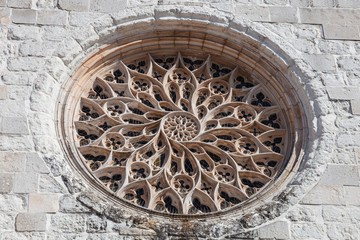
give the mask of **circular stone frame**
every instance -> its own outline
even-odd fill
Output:
[[[293,108],[295,131],[294,136],[299,140],[294,147],[295,157],[289,160],[286,168],[276,180],[271,188],[246,202],[246,204],[234,209],[227,211],[195,216],[197,219],[216,220],[218,216],[235,216],[238,220],[248,213],[247,218],[256,217],[256,213],[250,211],[279,204],[279,197],[284,199],[289,192],[282,192],[295,175],[304,159],[304,154],[314,138],[314,133],[308,129],[314,129],[312,123],[313,117],[313,111],[308,99],[307,94],[302,87],[298,75],[298,71],[291,59],[284,54],[281,49],[271,43],[262,41],[247,33],[226,27],[217,25],[205,24],[201,21],[172,19],[173,20],[156,20],[156,24],[152,22],[136,23],[126,30],[121,32],[121,38],[118,32],[108,36],[102,46],[96,49],[96,52],[79,66],[71,78],[65,84],[59,98],[58,112],[58,131],[62,145],[71,165],[79,172],[89,185],[93,189],[100,193],[99,197],[111,203],[115,202],[121,206],[129,207],[128,212],[134,213],[140,209],[142,213],[148,212],[152,215],[166,217],[173,219],[190,219],[194,216],[161,214],[153,212],[140,208],[121,200],[105,191],[78,161],[79,157],[77,151],[70,142],[74,139],[72,137],[73,128],[71,119],[73,112],[67,107],[77,103],[76,96],[81,90],[85,75],[98,70],[106,61],[128,54],[132,54],[137,49],[141,51],[147,51],[153,47],[160,48],[162,42],[174,48],[192,48],[213,54],[227,54],[228,58],[245,63],[253,69],[257,67],[262,69],[262,74],[270,79],[275,79],[277,84],[282,85],[288,100]],[[127,51],[121,52],[121,47],[126,47]],[[196,39],[190,46],[191,38]],[[280,52],[277,54],[274,47]]]

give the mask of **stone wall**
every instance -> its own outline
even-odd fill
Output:
[[[359,184],[360,150],[360,2],[348,0],[212,0],[207,1],[163,0],[0,0],[0,74],[0,235],[1,239],[180,239],[188,238],[281,239],[360,239],[360,188]],[[308,99],[312,115],[311,143],[302,164],[292,180],[277,197],[277,205],[264,203],[264,209],[254,209],[231,221],[209,224],[207,228],[199,228],[196,219],[172,225],[171,220],[158,218],[152,223],[152,216],[136,217],[130,215],[120,207],[110,207],[106,200],[89,191],[86,184],[76,172],[64,155],[56,130],[57,99],[66,81],[89,56],[113,38],[120,37],[122,32],[138,25],[168,20],[191,21],[215,25],[245,33],[272,49],[299,77],[299,85],[305,93],[304,100]]]

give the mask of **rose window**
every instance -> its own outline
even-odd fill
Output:
[[[77,148],[88,169],[105,188],[119,198],[132,204],[155,211],[176,214],[200,214],[221,211],[241,204],[259,193],[276,178],[283,166],[288,144],[288,129],[281,104],[282,99],[274,97],[264,82],[247,73],[234,63],[212,55],[177,53],[173,52],[165,56],[157,52],[130,58],[120,59],[109,67],[100,70],[89,79],[89,85],[79,102],[74,119]]]

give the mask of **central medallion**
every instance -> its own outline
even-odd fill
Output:
[[[200,124],[198,120],[192,115],[187,113],[181,112],[174,112],[169,114],[163,119],[162,126],[163,130],[167,137],[174,140],[179,141],[188,141],[194,138],[198,135],[200,128]]]

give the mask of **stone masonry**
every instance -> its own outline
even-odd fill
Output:
[[[360,1],[354,0],[139,0],[0,0],[0,202],[0,239],[219,239],[360,239],[360,24]],[[152,216],[134,217],[120,207],[112,206],[95,193],[89,193],[86,183],[66,159],[58,139],[55,116],[58,97],[64,87],[64,83],[88,57],[110,39],[121,36],[121,32],[135,26],[152,22],[160,22],[165,19],[171,21],[195,21],[210,25],[223,26],[247,33],[267,46],[274,46],[274,53],[288,58],[284,60],[303,82],[297,83],[304,92],[304,101],[308,101],[313,118],[311,136],[313,145],[308,148],[298,172],[294,173],[293,180],[285,185],[278,194],[278,204],[267,205],[265,201],[262,209],[254,209],[235,221],[221,219],[206,228],[199,228],[194,220],[177,225],[166,219],[152,223]]]

